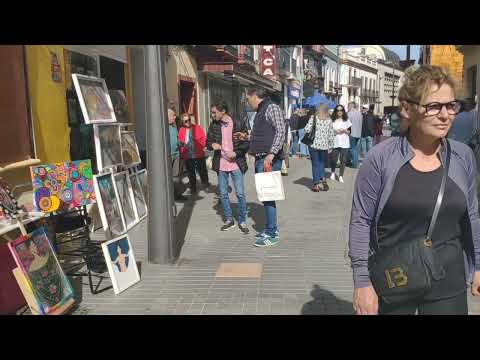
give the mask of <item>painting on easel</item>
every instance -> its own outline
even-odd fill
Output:
[[[0,176],[0,213],[3,217],[8,218],[13,218],[17,216],[22,209],[19,205],[9,186],[6,181],[4,181]]]
[[[40,228],[30,234],[22,236],[8,243],[9,248],[34,297],[36,310],[43,315],[57,314],[62,312],[74,302],[74,294],[73,289],[62,269],[54,252],[51,244],[44,229]]]

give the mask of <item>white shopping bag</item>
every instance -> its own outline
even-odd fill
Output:
[[[260,202],[267,201],[272,201],[285,200],[285,196],[282,178],[280,171],[274,171],[272,172],[267,172],[259,173],[255,174],[255,184],[258,198]]]

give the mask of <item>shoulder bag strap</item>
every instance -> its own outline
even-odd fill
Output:
[[[445,139],[446,147],[446,159],[443,165],[443,176],[435,207],[428,230],[427,235],[427,239],[431,239],[435,226],[440,209],[442,203],[445,190],[448,173],[451,153],[450,145],[448,139]]]

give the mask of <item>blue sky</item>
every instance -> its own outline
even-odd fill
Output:
[[[383,45],[393,51],[394,51],[399,55],[401,60],[404,60],[406,57],[406,46],[408,45]],[[413,60],[418,61],[419,55],[420,45],[411,45],[411,51],[410,49],[411,59]]]

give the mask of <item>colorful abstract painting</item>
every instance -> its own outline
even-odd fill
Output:
[[[72,74],[72,77],[75,88],[80,104],[84,118],[85,124],[112,122],[116,122],[116,119],[112,103],[104,79],[98,78],[77,74]]]
[[[92,204],[96,201],[96,197],[93,182],[92,166],[90,160],[81,160],[77,161],[35,166],[30,168],[33,187],[34,201],[36,208],[40,211],[49,213],[56,211],[63,211],[87,205]]]
[[[7,182],[2,178],[0,176],[0,217],[13,218],[18,214],[21,209]]]
[[[118,294],[136,283],[140,281],[140,276],[135,259],[132,247],[128,235],[124,235],[115,239],[102,243],[102,248],[105,258],[114,290],[115,294]]]
[[[54,313],[60,308],[73,299],[74,293],[73,288],[64,273],[57,259],[44,229],[40,228],[29,234],[8,243],[8,246],[14,258],[17,265],[21,270],[26,278],[35,298],[36,304],[41,314],[46,315]]]
[[[126,232],[126,227],[118,196],[114,183],[113,174],[109,173],[110,174],[100,175],[94,177],[98,198],[98,205],[104,230],[110,230],[113,236],[118,236]]]

